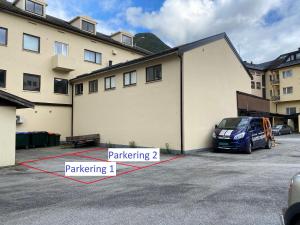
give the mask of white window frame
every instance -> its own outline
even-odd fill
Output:
[[[283,90],[283,94],[286,95],[293,94],[293,87],[291,86],[289,87],[284,87]],[[291,90],[289,93],[288,90]]]
[[[69,45],[65,43],[57,41],[55,41],[54,46],[54,54],[57,55],[68,56],[69,54]],[[57,47],[61,48],[60,51],[61,51],[60,53],[58,52],[57,51]],[[65,49],[65,53],[64,51]]]

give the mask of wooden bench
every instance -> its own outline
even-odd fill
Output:
[[[90,144],[99,145],[100,141],[100,134],[92,134],[90,135],[75,136],[67,137],[66,138],[67,143],[71,143],[72,144],[76,147],[85,145]]]

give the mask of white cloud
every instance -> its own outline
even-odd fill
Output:
[[[158,11],[146,12],[141,8],[137,7],[131,7],[127,9],[126,17],[128,22],[135,27],[142,27],[150,30],[172,45],[177,45],[203,38],[217,33],[226,32],[229,36],[239,51],[244,59],[259,62],[272,59],[283,53],[294,50],[300,46],[300,31],[299,26],[300,16],[299,12],[300,8],[300,1],[276,0],[166,0]],[[275,23],[266,24],[264,17],[271,11],[275,12],[283,18]]]

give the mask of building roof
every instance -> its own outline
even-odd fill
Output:
[[[295,51],[287,53],[281,55],[275,59],[274,60],[259,64],[255,64],[244,61],[245,66],[249,69],[265,71],[268,70],[274,70],[292,66],[299,65],[300,65],[300,49],[296,50],[298,51]],[[294,60],[290,60],[290,57],[294,57]],[[298,55],[298,57],[295,56]]]
[[[93,71],[93,72],[77,76],[76,78],[70,80],[70,82],[72,82],[88,77],[101,74],[106,72],[111,71],[122,68],[125,68],[134,65],[142,63],[159,58],[175,54],[180,55],[185,52],[190,50],[207,44],[218,40],[225,39],[236,56],[244,67],[251,79],[253,77],[252,76],[247,69],[241,59],[239,55],[226,34],[227,33],[222,33],[212,36],[193,42],[179,46],[154,54],[136,59],[122,63],[116,64],[112,66]]]
[[[109,36],[98,32],[95,35],[85,32],[78,28],[71,25],[70,22],[61,19],[48,15],[45,17],[40,16],[29,13],[17,7],[12,3],[9,2],[5,0],[0,0],[0,11],[14,14],[36,20],[42,23],[48,24],[49,25],[54,26],[85,36],[89,38],[93,38],[98,40],[102,42],[104,42],[135,52],[145,55],[147,55],[152,54],[152,53],[146,50],[136,46],[130,47],[132,46],[125,45],[113,39]]]
[[[14,106],[18,109],[25,108],[34,108],[34,104],[33,103],[29,101],[19,97],[3,91],[1,89],[0,92],[0,105],[10,106]]]

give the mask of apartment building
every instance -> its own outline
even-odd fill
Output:
[[[237,116],[237,91],[251,93],[250,81],[251,77],[227,36],[224,33],[170,49],[163,52],[122,63],[81,75],[70,81],[74,85],[73,108],[73,135],[81,135],[95,133],[99,133],[103,144],[108,143],[125,146],[134,141],[137,146],[169,148],[175,151],[189,151],[203,149],[211,147],[211,135],[215,124],[219,123],[222,118]]]
[[[253,64],[253,62],[248,63],[248,62],[244,61],[245,65],[249,70],[249,71],[252,75],[251,86],[251,94],[262,98],[266,98],[266,86],[264,68],[263,64]]]
[[[87,16],[79,16],[70,21],[66,21],[47,15],[47,3],[43,0],[17,0],[11,3],[4,0],[0,0],[0,55],[1,59],[0,68],[0,89],[29,100],[35,104],[35,109],[25,109],[17,110],[18,120],[17,131],[32,131],[45,130],[62,134],[63,138],[71,135],[72,105],[72,89],[68,81],[79,74],[87,73],[116,64],[142,57],[150,53],[133,45],[133,38],[130,33],[120,32],[109,36],[96,32],[97,21]]]
[[[250,69],[257,68],[263,74],[265,78],[265,82],[266,98],[270,100],[270,112],[274,114],[273,119],[274,124],[278,124],[287,123],[291,126],[296,130],[299,131],[300,97],[300,48],[299,50],[283,54],[271,61],[265,63],[259,64],[254,64],[244,63]]]

